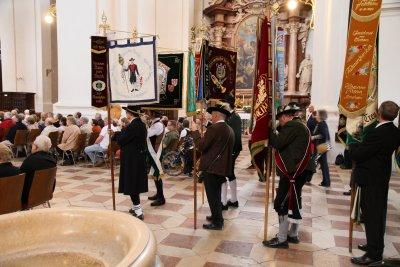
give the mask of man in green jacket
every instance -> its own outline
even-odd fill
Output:
[[[279,185],[274,203],[274,208],[279,217],[279,232],[276,237],[268,241],[262,242],[265,246],[273,248],[288,248],[288,243],[299,243],[298,234],[299,226],[295,220],[289,230],[289,217],[294,220],[301,219],[301,191],[306,181],[306,177],[303,173],[310,159],[311,147],[311,141],[309,131],[303,123],[293,119],[296,111],[293,107],[288,105],[277,112],[277,118],[279,121],[278,133],[270,129],[269,145],[276,149],[276,153],[277,173],[280,178]]]
[[[235,108],[235,97],[230,94],[225,96],[223,101],[228,104],[231,115],[227,118],[226,122],[232,129],[234,133],[235,139],[233,150],[233,155],[232,168],[231,175],[228,176],[228,181],[222,184],[221,193],[222,209],[226,210],[230,207],[234,208],[238,208],[239,205],[237,197],[237,186],[236,177],[234,172],[235,164],[237,158],[242,150],[242,142],[241,138],[242,132],[242,122],[240,116],[236,113]],[[230,190],[230,198],[228,201],[228,183]]]

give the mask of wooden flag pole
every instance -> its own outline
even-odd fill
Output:
[[[194,193],[194,204],[193,202],[194,208],[194,226],[193,226],[196,231],[197,228],[197,183],[198,179],[197,174],[198,170],[197,169],[197,160],[196,149],[196,145],[194,141],[193,158],[194,165],[193,174],[193,183]]]
[[[205,136],[204,135],[204,114],[206,114],[202,111],[204,110],[203,106],[203,102],[202,101],[201,108],[202,112],[201,121],[201,127],[200,129],[201,137]],[[202,183],[202,205],[206,204],[205,203],[205,193],[204,180]]]
[[[270,175],[269,177],[270,172],[271,164],[267,164],[266,168],[265,177],[266,181],[265,182],[265,207],[264,226],[264,240],[265,242],[268,238],[268,221],[269,203],[269,199],[270,193],[269,195],[270,189]],[[269,148],[268,147],[267,158],[267,162],[269,162],[271,158],[272,152],[273,151]]]
[[[271,122],[272,120],[271,126],[274,131],[275,129],[275,71],[275,66],[276,62],[275,58],[276,54],[276,44],[275,46],[276,38],[276,14],[272,13],[271,20],[271,36],[272,64],[272,73],[271,98]],[[275,170],[275,162],[273,154],[274,150],[268,147],[268,162],[272,164],[268,164],[266,172],[266,190],[265,203],[264,226],[264,241],[267,241],[268,235],[268,221],[269,213],[268,215],[269,207],[269,198],[270,182],[271,168]],[[273,183],[272,188],[273,192],[275,190],[275,186]]]
[[[112,190],[112,196],[113,210],[116,210],[115,195],[115,183],[114,160],[115,162],[114,155],[114,149],[112,139],[112,132],[111,127],[112,121],[111,116],[110,97],[108,93],[107,111],[108,115],[108,123],[109,143],[109,148],[108,155],[110,159],[111,174]]]
[[[112,122],[111,116],[110,97],[110,92],[108,91],[107,96],[107,114],[108,118],[109,148],[108,155],[110,159],[111,171],[112,194],[112,198],[113,210],[116,210],[115,195],[115,183],[114,162],[114,150],[112,140],[111,124]],[[102,22],[103,23],[98,26],[103,30],[103,36],[107,37],[107,32],[110,28],[110,27],[107,23],[107,18],[104,12],[103,11],[102,18]],[[107,75],[107,91],[108,89],[109,91],[109,86],[110,82],[109,79],[109,75]],[[108,74],[110,72],[108,63],[107,65],[107,70]],[[107,62],[108,60],[108,49],[107,47]]]
[[[271,183],[272,193],[271,202],[274,202],[275,196],[275,187],[276,169],[275,153],[275,149],[272,149],[272,155],[271,160],[272,158],[271,168],[272,168],[271,172],[272,180],[271,178]]]
[[[349,250],[350,254],[352,252],[353,240],[353,233],[354,221],[352,218],[352,211],[354,206],[356,190],[354,183],[352,183],[351,190],[351,199],[350,208],[349,225]]]

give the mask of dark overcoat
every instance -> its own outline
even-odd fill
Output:
[[[140,118],[135,118],[128,126],[124,128],[118,136],[117,141],[121,149],[121,158],[119,184],[119,193],[123,193],[125,195],[133,195],[143,193],[148,191],[148,184],[146,163],[147,145],[147,130],[145,125]]]
[[[200,164],[200,171],[209,173],[225,177],[231,175],[232,175],[233,154],[233,150],[235,139],[234,133],[231,127],[230,127],[224,122],[218,122],[208,127],[206,132],[203,138],[199,142],[198,148],[201,153]]]
[[[242,122],[240,116],[235,112],[233,112],[230,117],[226,119],[227,124],[231,127],[233,131],[235,136],[235,140],[234,144],[233,153],[234,155],[238,155],[242,149],[242,141],[241,137],[242,131]]]

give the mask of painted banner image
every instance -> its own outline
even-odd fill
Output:
[[[139,42],[132,43],[129,39],[123,41],[124,43],[113,41],[109,41],[109,61],[110,103],[128,103],[134,105],[154,104],[159,102],[159,91],[157,85],[156,69],[157,63],[155,48],[155,37],[149,38],[141,38]]]
[[[182,108],[182,97],[183,75],[183,66],[184,56],[182,52],[177,54],[158,54],[157,71],[157,82],[159,93],[159,103],[151,105],[146,105],[146,107],[152,107],[160,109],[178,109]]]

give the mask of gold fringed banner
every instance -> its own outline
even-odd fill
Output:
[[[378,29],[382,0],[354,0],[352,7],[349,28],[347,48],[343,80],[339,103],[339,109],[341,113],[347,117],[356,117],[364,114],[367,106],[368,92],[372,64]]]

